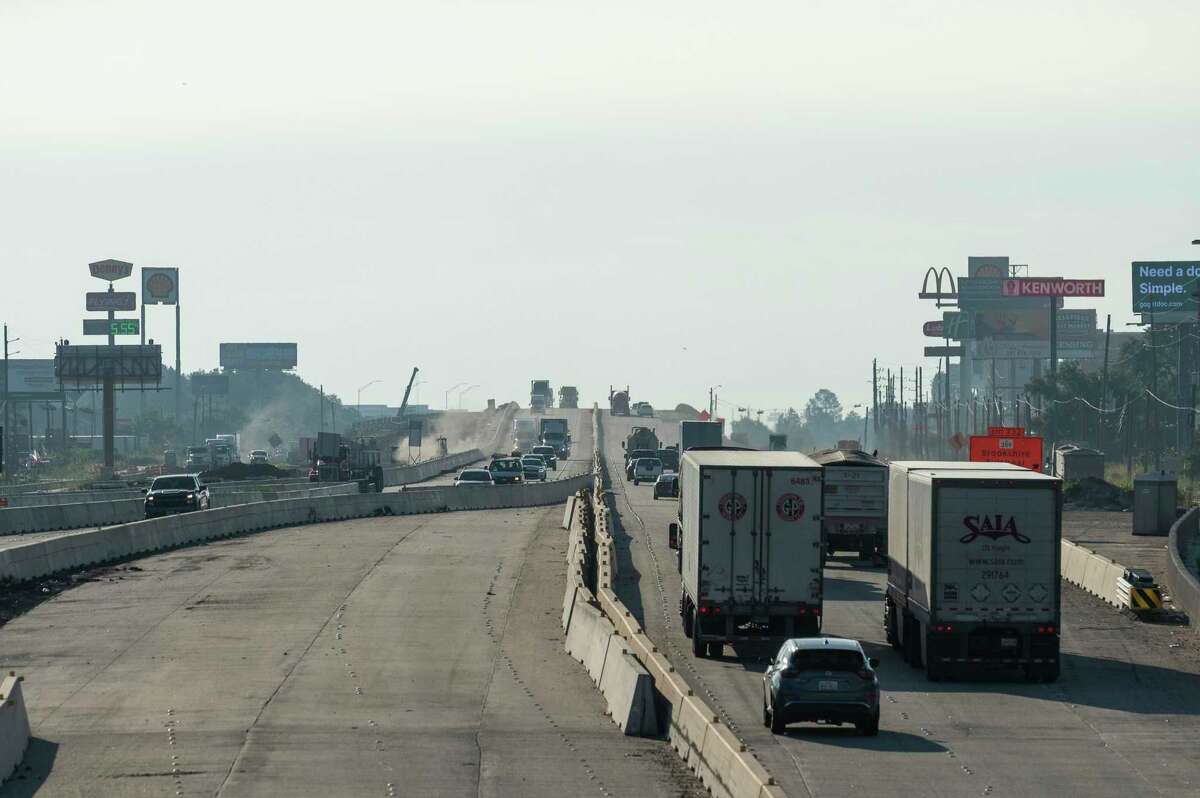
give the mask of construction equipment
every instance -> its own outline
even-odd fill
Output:
[[[551,386],[549,380],[533,380],[531,383],[531,407],[544,410],[553,406],[554,394]]]
[[[414,367],[404,394],[402,402],[397,414],[396,418],[403,418],[405,414],[408,405],[409,399],[419,368],[418,367]]]
[[[574,409],[578,408],[578,391],[576,387],[572,386],[564,386],[559,388],[559,407],[565,409]]]

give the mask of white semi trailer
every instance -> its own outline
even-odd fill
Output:
[[[766,641],[777,643],[792,637],[816,633],[820,629],[823,593],[821,539],[822,467],[800,453],[738,450],[696,450],[682,454],[680,470],[680,518],[669,527],[669,544],[678,550],[682,585],[680,609],[684,632],[691,638],[695,656],[719,655],[727,643]]]
[[[888,577],[883,620],[888,640],[913,667],[924,667],[930,681],[992,667],[1021,668],[1030,681],[1054,681],[1059,676],[1061,505],[1061,480],[1014,466],[991,463],[891,462],[889,466]]]

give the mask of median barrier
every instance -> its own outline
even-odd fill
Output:
[[[633,655],[621,647],[621,638],[614,636],[611,640],[608,653],[598,687],[606,699],[609,715],[616,724],[627,736],[655,736],[658,730],[652,679],[649,674]]]
[[[130,558],[134,556],[270,528],[383,515],[407,515],[412,513],[558,505],[587,484],[588,475],[537,485],[513,485],[474,489],[447,487],[411,495],[406,493],[333,495],[253,503],[112,525],[99,529],[87,529],[42,541],[21,543],[0,550],[0,581],[22,582],[60,572]],[[106,523],[108,517],[121,508],[116,501],[112,507],[88,506],[90,527]]]
[[[577,497],[573,495],[567,499],[562,526],[565,529],[570,529],[572,525],[576,507]]]
[[[1078,586],[1082,586],[1085,575],[1086,564],[1088,557],[1088,552],[1070,541],[1063,539],[1062,543],[1061,568],[1062,577],[1069,582]]]
[[[30,734],[30,727],[22,687],[22,679],[12,672],[0,682],[0,785],[4,784],[14,772],[22,760],[28,745]]]
[[[1188,614],[1193,630],[1200,630],[1200,583],[1191,567],[1197,567],[1196,558],[1200,553],[1196,548],[1195,543],[1200,526],[1200,507],[1192,507],[1173,524],[1169,532],[1168,558],[1164,578],[1173,603]]]
[[[1096,596],[1102,597],[1102,587],[1108,562],[1107,558],[1104,558],[1090,551],[1085,567],[1085,574],[1083,584],[1084,589]]]

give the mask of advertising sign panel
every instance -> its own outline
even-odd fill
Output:
[[[968,275],[972,278],[1007,278],[1009,274],[1009,256],[970,256],[968,260]]]
[[[974,328],[974,314],[955,311],[944,311],[943,316],[943,329],[944,337],[954,340],[967,340],[975,337]]]
[[[297,364],[297,343],[220,343],[220,367],[230,369],[262,369],[287,370],[295,368]]]
[[[1026,278],[1012,278],[1003,281],[1002,290],[1004,297],[1067,297],[1098,298],[1105,296],[1105,281],[1101,279]]]
[[[938,319],[937,321],[929,321],[924,323],[922,328],[923,334],[927,337],[941,338],[944,337],[944,322]]]
[[[229,394],[229,374],[198,374],[190,376],[191,388],[194,395],[220,396]]]
[[[132,311],[136,309],[136,292],[86,292],[86,310],[103,312],[112,311]]]
[[[178,303],[178,268],[149,268],[143,267],[141,271],[142,277],[142,300],[144,305],[155,304],[173,305]]]
[[[14,401],[61,400],[64,396],[54,371],[54,359],[9,359],[8,364],[10,398]],[[0,390],[3,390],[4,374],[0,368]]]
[[[111,335],[140,335],[140,319],[115,319],[111,322],[107,319],[97,318],[95,319],[83,319],[83,335],[89,335],[106,336]]]
[[[925,346],[924,351],[925,357],[936,357],[940,358],[947,357],[960,357],[963,353],[963,346]]]
[[[132,272],[133,265],[127,262],[111,259],[90,263],[89,268],[91,276],[111,282],[129,277]]]
[[[958,282],[958,306],[964,310],[1000,307],[1009,309],[1025,306],[1033,308],[1047,306],[1043,295],[1017,296],[1007,296],[1004,292],[1005,284],[1012,281],[1007,279],[977,277],[979,278],[960,278]],[[1062,278],[1042,278],[1034,282],[1057,282]],[[1060,296],[1057,301],[1060,309],[1063,305],[1063,300]]]
[[[1132,262],[1132,285],[1133,313],[1154,314],[1154,322],[1171,323],[1197,321],[1197,292],[1200,288],[1200,261],[1150,261],[1146,262]]]
[[[999,339],[989,338],[970,342],[969,351],[972,358],[981,360],[990,359],[1004,360],[1011,359],[1048,359],[1050,355],[1050,343],[1048,339]],[[1100,343],[1098,335],[1088,339],[1071,339],[1057,341],[1056,354],[1060,360],[1077,360],[1094,359],[1100,356]]]
[[[59,382],[64,386],[77,387],[91,387],[102,383],[106,377],[112,377],[117,385],[157,385],[161,382],[162,370],[161,345],[124,345],[99,346],[77,345],[60,345],[56,346],[55,371]]]
[[[998,462],[1009,463],[1038,472],[1042,472],[1043,448],[1043,438],[1036,436],[970,436],[969,460],[973,462]]]

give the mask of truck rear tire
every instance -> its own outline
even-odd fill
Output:
[[[904,659],[912,668],[922,668],[922,662],[921,623],[917,619],[906,613],[903,620],[905,624],[904,643]]]
[[[901,647],[897,632],[897,612],[893,601],[889,598],[885,598],[884,603],[884,616],[885,638],[888,643],[894,650],[899,651]]]
[[[724,647],[724,643],[720,641],[710,641],[708,644],[708,657],[713,658],[717,658],[723,656]]]
[[[698,619],[693,618],[692,651],[693,655],[697,658],[704,658],[707,654],[707,643],[701,639],[699,632]]]

